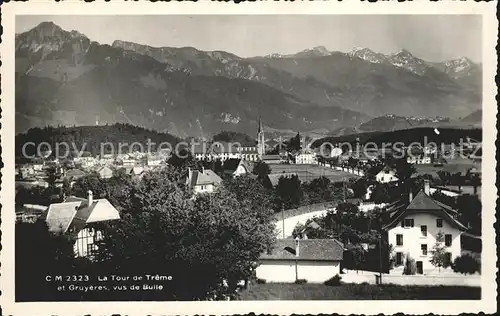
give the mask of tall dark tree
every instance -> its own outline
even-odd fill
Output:
[[[291,138],[288,143],[288,150],[293,151],[298,151],[300,150],[302,146],[301,141],[301,137],[299,133],[298,132],[296,136]]]
[[[262,180],[269,174],[270,174],[272,170],[271,169],[269,165],[262,161],[258,161],[254,166],[252,173],[258,176],[259,179]]]
[[[299,206],[303,198],[303,192],[300,179],[295,175],[289,177],[280,177],[277,185],[275,191],[277,198],[278,210],[285,209],[295,208]]]

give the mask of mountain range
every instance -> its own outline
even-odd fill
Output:
[[[330,51],[324,47],[316,47],[289,55],[273,55],[244,58],[226,51],[202,51],[192,47],[153,47],[116,39],[112,45],[100,44],[75,31],[66,31],[51,22],[44,22],[28,31],[15,36],[16,78],[16,132],[22,132],[29,128],[50,125],[84,125],[126,123],[171,133],[180,137],[199,136],[208,137],[223,130],[255,134],[258,120],[262,118],[266,130],[273,134],[292,134],[298,131],[316,133],[325,135],[358,130],[377,117],[447,117],[460,126],[474,125],[479,121],[469,120],[464,123],[460,118],[481,110],[481,65],[464,58],[442,62],[428,62],[414,56],[406,50],[389,55],[374,52],[367,48],[358,48],[346,53]]]

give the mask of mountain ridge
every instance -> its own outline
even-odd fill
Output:
[[[320,46],[298,52],[294,57],[258,57],[244,58],[225,51],[202,51],[192,47],[154,47],[116,39],[111,45],[96,43],[77,31],[66,32],[55,24],[43,23],[32,30],[16,35],[16,84],[16,125],[21,128],[57,122],[82,123],[88,124],[97,120],[128,123],[132,120],[140,126],[150,126],[183,137],[192,133],[213,134],[225,129],[252,134],[257,116],[265,115],[270,131],[289,131],[291,126],[298,130],[348,130],[380,115],[390,114],[409,116],[439,116],[452,113],[463,117],[480,107],[481,99],[476,90],[480,87],[471,76],[466,76],[467,67],[459,68],[469,61],[428,64],[424,73],[419,75],[403,67],[395,67],[389,62],[372,63],[354,54],[329,51]],[[89,112],[78,109],[87,102]],[[365,48],[365,54],[380,55]],[[404,57],[409,60],[411,53],[403,52]],[[55,111],[51,117],[47,117],[48,110]]]

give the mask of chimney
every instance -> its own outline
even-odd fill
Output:
[[[88,204],[89,206],[92,205],[93,201],[93,194],[91,190],[89,190],[88,193]]]
[[[299,257],[299,252],[300,248],[299,246],[300,240],[297,236],[295,239],[295,253],[296,257]]]
[[[205,169],[203,165],[202,167],[202,173],[204,174],[205,173]]]
[[[430,195],[430,181],[427,179],[425,179],[424,182],[424,192],[426,195]]]
[[[409,196],[409,203],[410,201],[410,204],[413,199],[413,193],[410,189]]]

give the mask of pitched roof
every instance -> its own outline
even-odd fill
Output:
[[[197,170],[191,171],[189,171],[188,179],[187,180],[188,184],[192,187],[199,185],[216,184],[222,183],[222,179],[210,169],[206,169],[202,172]]]
[[[224,171],[229,171],[234,172],[242,162],[242,159],[236,158],[230,158],[225,161],[223,167]]]
[[[457,211],[446,205],[440,202],[435,200],[429,196],[422,190],[421,190],[411,202],[401,200],[395,203],[391,204],[389,209],[385,211],[393,214],[390,219],[388,224],[383,227],[383,229],[388,229],[397,225],[406,214],[419,213],[429,213],[434,214],[437,216],[443,217],[447,222],[461,230],[466,230],[466,227],[456,219]]]
[[[76,201],[74,202],[58,203],[54,203],[50,205],[45,216],[45,220],[47,224],[48,228],[50,232],[57,233],[61,232],[63,233],[67,231],[73,219],[77,212],[78,208],[82,202]]]
[[[426,194],[421,190],[415,197],[407,207],[408,210],[439,210],[442,208],[436,202],[436,201]]]
[[[93,201],[92,205],[88,206],[88,201],[87,199],[71,196],[61,203],[54,203],[50,205],[44,218],[51,232],[60,232],[65,233],[70,230],[73,233],[77,233],[86,226],[87,223],[113,220],[120,219],[119,213],[111,204],[107,199],[97,199]]]
[[[71,169],[66,172],[66,177],[78,177],[85,176],[85,172],[79,169]]]
[[[343,258],[343,254],[344,248],[342,243],[334,239],[313,239],[299,240],[299,256],[295,256],[295,251],[296,241],[293,239],[279,239],[270,253],[263,253],[260,257],[261,260],[302,260],[325,261],[341,261]]]

